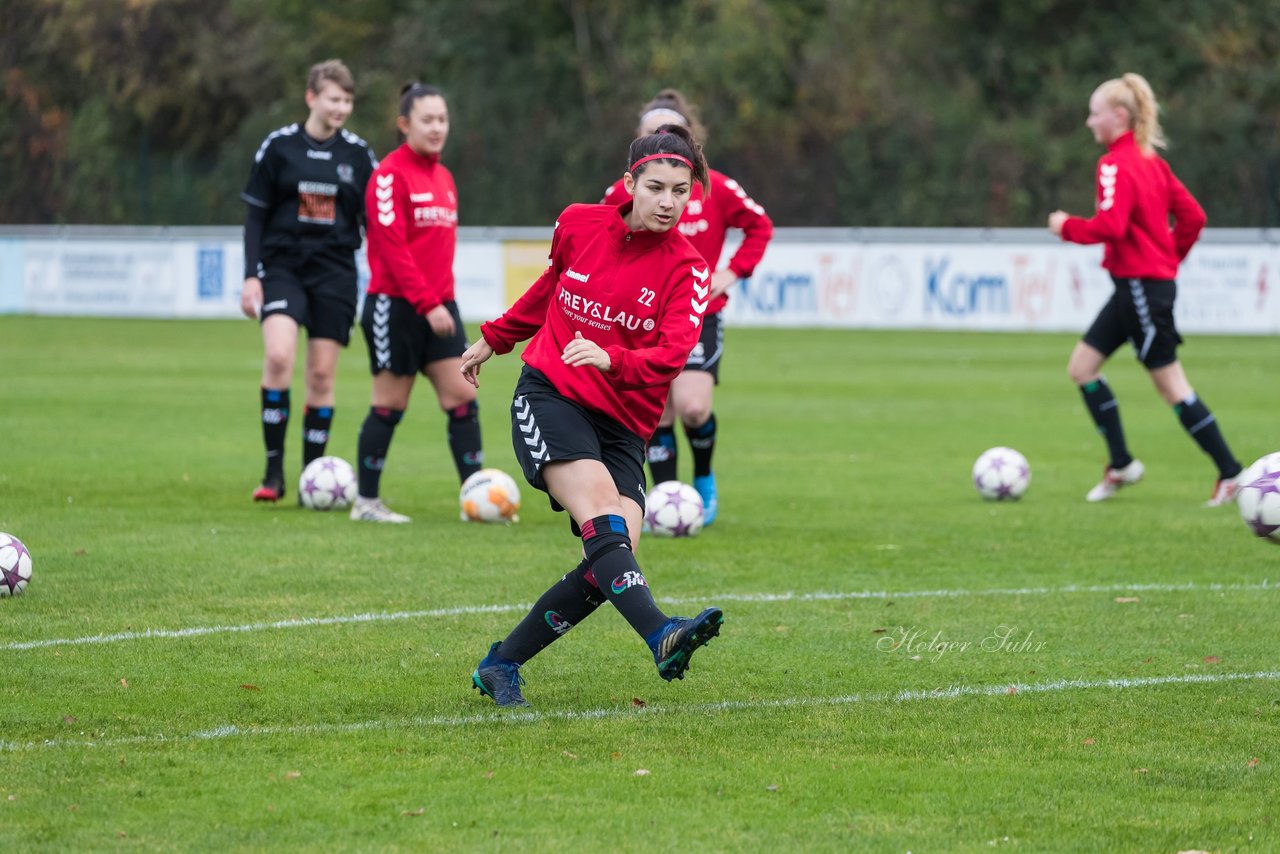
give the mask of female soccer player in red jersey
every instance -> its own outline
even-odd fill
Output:
[[[390,511],[379,497],[380,477],[393,434],[406,409],[417,373],[427,376],[448,419],[448,439],[460,480],[481,469],[483,456],[475,390],[459,373],[460,357],[466,348],[465,333],[454,297],[453,265],[457,231],[457,191],[452,175],[439,159],[450,129],[447,104],[439,89],[414,82],[402,90],[398,125],[405,142],[385,158],[369,182],[366,194],[368,222],[367,248],[371,277],[361,323],[368,346],[372,378],[372,402],[358,439],[358,496],[350,514],[354,520],[397,523],[409,522],[409,517]]]
[[[718,495],[711,461],[717,437],[717,419],[713,410],[713,388],[718,383],[724,332],[721,312],[727,302],[729,289],[739,280],[749,278],[762,258],[773,232],[773,224],[763,208],[753,200],[737,182],[717,170],[708,169],[709,183],[706,193],[696,184],[677,227],[713,269],[701,335],[680,375],[672,383],[668,403],[646,450],[654,483],[677,479],[677,444],[674,426],[677,416],[683,425],[693,456],[693,484],[705,502],[704,525],[713,523],[718,511]],[[696,140],[706,142],[698,115],[679,91],[664,88],[640,112],[637,137],[649,135],[661,124],[672,123],[691,129]],[[744,239],[724,269],[718,269],[728,229],[741,229]],[[618,204],[628,199],[622,178],[606,191],[604,203]]]
[[[324,454],[333,417],[335,372],[340,350],[348,343],[357,303],[356,249],[360,247],[364,189],[377,162],[366,143],[343,127],[353,108],[354,81],[347,67],[339,60],[328,60],[311,68],[305,98],[310,113],[305,123],[288,125],[270,134],[259,147],[243,197],[248,206],[244,232],[245,274],[240,306],[247,317],[260,319],[265,354],[261,383],[261,416],[266,456],[266,472],[253,500],[276,502],[285,494],[284,448],[290,409],[290,394],[299,325],[308,328],[303,466]]]
[[[657,606],[634,556],[644,505],[644,447],[662,412],[671,383],[683,368],[702,328],[711,270],[676,227],[696,180],[706,188],[707,168],[700,147],[684,126],[668,125],[631,143],[624,187],[633,200],[623,205],[571,205],[557,219],[548,269],[504,315],[481,326],[482,337],[463,354],[462,374],[476,383],[482,362],[530,338],[512,406],[513,445],[528,482],[549,494],[553,508],[567,510],[585,556],[578,566],[545,592],[522,622],[502,641],[494,643],[473,674],[473,685],[501,706],[524,705],[519,667],[608,599],[648,644],[663,679],[682,678],[692,653],[718,633],[724,616],[718,608],[708,608],[692,619],[668,618]]]
[[[1057,210],[1048,217],[1049,229],[1065,240],[1082,244],[1105,243],[1103,264],[1116,284],[1114,293],[1072,353],[1067,367],[1110,451],[1110,461],[1100,482],[1085,496],[1093,502],[1110,499],[1120,487],[1140,481],[1145,467],[1128,452],[1115,399],[1100,370],[1109,356],[1129,339],[1162,398],[1171,405],[1187,432],[1214,461],[1219,473],[1207,506],[1217,506],[1233,500],[1237,487],[1235,479],[1243,467],[1230,451],[1212,413],[1190,385],[1175,350],[1182,340],[1174,324],[1177,268],[1195,242],[1207,219],[1200,205],[1154,149],[1166,145],[1158,119],[1158,104],[1149,83],[1139,75],[1131,73],[1102,83],[1091,95],[1086,125],[1107,151],[1098,161],[1096,214],[1087,220]]]

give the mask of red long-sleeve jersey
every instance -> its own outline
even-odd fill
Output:
[[[1191,249],[1206,222],[1205,212],[1161,157],[1141,151],[1130,131],[1112,142],[1107,152],[1098,160],[1096,214],[1091,218],[1070,217],[1064,223],[1061,235],[1064,240],[1082,244],[1105,243],[1103,267],[1117,277],[1128,278],[1175,279],[1180,262]],[[1171,231],[1169,224],[1170,214],[1175,220]]]
[[[518,342],[533,337],[523,353],[524,362],[542,372],[560,393],[588,408],[610,416],[646,440],[657,426],[672,381],[682,370],[698,338],[709,291],[710,269],[686,238],[673,229],[663,233],[630,230],[624,219],[632,205],[576,205],[566,208],[557,221],[547,270],[503,316],[481,325],[481,333],[498,354],[511,351]],[[562,353],[578,332],[605,349],[612,365],[606,373],[590,366],[571,367],[562,362]]]
[[[773,233],[773,224],[763,207],[754,201],[736,181],[715,170],[709,170],[711,189],[710,198],[705,198],[700,184],[694,183],[689,201],[678,224],[680,231],[714,270],[718,268],[729,228],[738,228],[744,232],[743,241],[727,265],[739,278],[749,278],[762,258]],[[603,203],[619,205],[630,199],[621,178],[606,190]],[[712,301],[706,314],[718,313],[728,301],[728,294],[723,294]]]
[[[450,171],[439,162],[438,156],[423,156],[404,143],[382,161],[367,184],[365,196],[367,213],[367,254],[371,277],[367,293],[401,297],[407,300],[422,314],[454,298],[454,278],[453,269],[458,221],[456,187]]]

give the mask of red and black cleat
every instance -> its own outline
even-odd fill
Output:
[[[264,482],[253,492],[253,500],[256,502],[269,502],[273,503],[277,502],[284,497],[285,492],[283,482],[273,480],[269,480]]]

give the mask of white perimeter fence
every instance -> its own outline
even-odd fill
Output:
[[[779,229],[754,277],[738,286],[726,311],[726,322],[738,326],[932,329],[1007,331],[1083,331],[1112,291],[1112,283],[1100,266],[1101,248],[1063,244],[1040,229]],[[240,228],[149,228],[0,226],[0,313],[167,318],[237,318],[243,263]],[[1208,231],[1180,269],[1176,320],[1185,332],[1258,335],[1280,332],[1280,231],[1219,229]],[[550,229],[508,228],[461,228],[455,270],[460,311],[471,322],[498,315],[545,268]],[[361,255],[361,284],[367,280],[367,268]]]

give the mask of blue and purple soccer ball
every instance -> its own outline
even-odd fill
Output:
[[[24,544],[14,536],[6,533],[0,533],[0,599],[22,594],[32,576],[32,559]]]
[[[1280,544],[1280,451],[1266,455],[1256,461],[1239,476],[1238,481],[1241,485],[1237,492],[1237,506],[1245,525],[1258,537],[1275,544]]]
[[[300,478],[299,485],[299,495],[302,505],[310,509],[326,511],[348,507],[356,499],[358,483],[354,470],[345,460],[331,455],[315,459],[307,465]]]
[[[1022,454],[1011,448],[1001,446],[991,448],[982,453],[974,464],[972,472],[973,482],[979,493],[988,500],[1015,500],[1021,497],[1029,485],[1031,473],[1028,462]]]
[[[673,480],[658,484],[647,495],[645,509],[645,518],[650,532],[658,536],[675,537],[690,537],[699,533],[703,525],[704,508],[702,498],[692,486]]]

